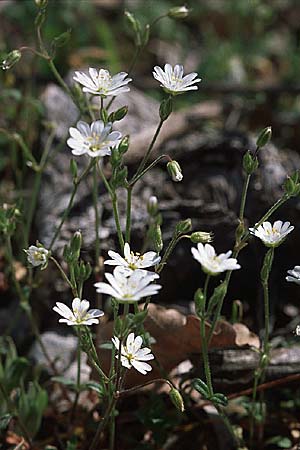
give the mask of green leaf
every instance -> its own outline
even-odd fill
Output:
[[[99,383],[93,381],[89,381],[81,386],[81,388],[86,389],[94,390],[100,397],[103,397],[105,393],[105,392],[102,385]]]
[[[228,404],[228,400],[226,396],[223,394],[221,393],[217,393],[213,395],[210,400],[211,400],[212,403],[216,405],[227,406]]]
[[[279,448],[287,449],[292,447],[292,441],[287,437],[280,436],[276,436],[272,438],[271,438],[266,441],[266,444],[274,444]]]
[[[203,381],[200,379],[198,378],[193,380],[193,385],[194,389],[200,393],[205,399],[209,399],[209,390],[207,384]]]
[[[51,378],[52,381],[57,382],[66,386],[72,389],[76,389],[76,382],[74,380],[68,379],[62,376],[55,376]]]

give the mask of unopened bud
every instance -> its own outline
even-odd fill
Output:
[[[294,174],[288,177],[287,178],[284,184],[284,188],[289,197],[293,197],[299,195],[300,191],[299,174],[300,173],[296,172]]]
[[[186,233],[190,231],[192,227],[192,223],[190,218],[187,219],[179,222],[178,222],[175,229],[175,233],[178,234],[182,234]]]
[[[163,248],[163,242],[161,229],[160,224],[159,226],[158,223],[153,231],[153,242],[154,248],[157,253],[160,253]]]
[[[167,163],[167,169],[173,181],[178,182],[182,181],[183,177],[182,171],[180,166],[178,162],[174,160],[171,161]]]
[[[11,69],[20,59],[21,57],[21,52],[18,50],[14,50],[8,54],[6,58],[6,59],[1,62],[1,67],[3,70],[7,70]]]
[[[129,147],[129,136],[127,135],[123,137],[118,147],[118,149],[121,154],[125,154],[127,151]]]
[[[128,112],[128,107],[126,106],[124,106],[118,109],[118,110],[113,112],[109,115],[108,120],[109,122],[113,122],[122,120],[127,114]]]
[[[272,129],[269,125],[269,127],[264,128],[259,135],[256,142],[257,147],[260,148],[264,147],[270,140],[272,135]]]
[[[47,6],[48,0],[35,0],[35,4],[40,8],[45,8]]]
[[[172,402],[178,411],[183,412],[184,412],[185,409],[183,399],[180,393],[177,389],[173,388],[172,387],[169,393],[169,396]]]
[[[198,288],[194,295],[195,306],[195,310],[198,317],[202,317],[205,312],[205,307],[206,301],[205,297],[201,288]]]
[[[158,200],[156,196],[152,196],[148,199],[147,206],[147,210],[150,216],[154,216],[157,214],[158,210]]]
[[[258,161],[257,157],[253,155],[248,151],[244,156],[243,159],[243,167],[246,173],[250,175],[251,174],[255,172],[255,171],[258,167]]]
[[[192,243],[203,243],[203,244],[212,242],[213,238],[213,237],[212,233],[208,232],[203,232],[199,231],[191,234],[190,239]]]
[[[173,7],[169,10],[168,15],[170,18],[177,19],[183,19],[187,17],[189,15],[190,11],[186,6],[179,6],[177,7]]]
[[[77,164],[75,160],[73,159],[71,159],[70,162],[70,169],[72,176],[74,180],[77,178],[78,171],[77,168]]]

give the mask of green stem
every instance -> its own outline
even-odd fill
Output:
[[[56,230],[56,231],[51,241],[49,248],[49,250],[51,250],[60,232],[63,225],[71,210],[73,206],[74,199],[79,185],[82,180],[89,172],[96,162],[93,158],[87,168],[81,175],[79,178],[74,180],[73,184],[73,188],[69,202],[67,207],[65,210],[60,223]]]
[[[95,265],[97,269],[99,265],[100,249],[99,229],[100,223],[98,208],[97,204],[98,202],[98,190],[97,169],[97,163],[95,164],[93,168],[93,201],[95,216]]]
[[[173,236],[164,254],[162,259],[157,268],[156,272],[159,274],[160,274],[168,259],[181,237],[177,234]]]
[[[76,393],[71,413],[70,418],[70,422],[74,422],[73,421],[75,415],[78,402],[80,394],[81,384],[81,355],[80,336],[80,330],[78,330],[77,354],[77,370],[76,389]]]
[[[64,280],[65,280],[72,290],[75,296],[74,287],[72,283],[61,266],[56,259],[52,256],[50,258],[54,263],[60,272]]]
[[[137,176],[135,176],[133,180],[129,183],[131,185],[129,186],[134,186],[135,183],[140,179],[150,170],[158,164],[162,159],[167,158],[170,162],[171,160],[171,159],[169,155],[164,155],[161,155],[158,157],[148,166]]]
[[[251,174],[247,174],[243,187],[241,201],[240,209],[239,218],[242,223],[244,219],[244,213],[246,201],[249,184],[251,176]]]
[[[208,388],[209,393],[209,397],[213,397],[213,388],[210,367],[208,353],[208,340],[206,336],[205,318],[205,314],[203,314],[200,319],[200,331],[202,351],[202,355],[205,375],[206,381]],[[206,277],[203,294],[206,302],[208,286],[210,278],[209,274]]]
[[[131,228],[131,210],[132,192],[132,188],[133,187],[129,186],[127,188],[127,198],[126,217],[126,228],[125,241],[128,243],[130,243]]]
[[[143,170],[149,158],[151,152],[159,134],[161,129],[164,122],[162,119],[161,119],[155,133],[149,146],[138,168],[136,173],[131,181],[131,184],[134,183],[139,176],[140,174]]]
[[[90,447],[89,446],[89,450],[94,450],[96,449],[101,438],[101,434],[107,423],[110,418],[111,415],[114,410],[117,400],[117,398],[113,396],[111,400],[104,416],[102,420],[98,426],[97,430]]]
[[[97,167],[102,180],[111,198],[113,209],[113,211],[119,242],[122,251],[123,253],[124,245],[124,240],[122,232],[120,223],[118,207],[118,203],[117,199],[116,192],[112,190],[112,189],[104,174],[102,169],[101,164],[97,164]]]

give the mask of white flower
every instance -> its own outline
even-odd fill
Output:
[[[113,251],[108,251],[108,254],[112,259],[104,261],[104,265],[105,264],[116,266],[120,266],[124,268],[123,273],[129,275],[134,271],[138,269],[144,269],[149,267],[154,266],[159,263],[161,258],[153,251],[147,252],[143,255],[139,253],[135,253],[131,251],[128,243],[125,243],[124,248],[124,258],[119,254]],[[148,272],[147,270],[143,272]]]
[[[191,249],[193,256],[201,265],[203,271],[213,276],[217,275],[222,272],[229,270],[235,270],[240,269],[241,266],[238,264],[236,258],[230,258],[232,251],[227,251],[229,252],[217,255],[213,246],[209,244],[205,244],[199,243],[196,248]]]
[[[291,270],[289,270],[287,271],[288,275],[286,278],[286,281],[291,282],[293,282],[297,284],[300,284],[300,266],[296,266]]]
[[[111,155],[111,147],[114,147],[118,145],[122,136],[120,132],[115,131],[111,132],[112,126],[111,122],[105,125],[103,121],[97,120],[90,125],[80,120],[77,124],[77,128],[71,127],[69,129],[70,137],[66,143],[72,148],[72,154],[77,156],[80,155],[87,154],[92,157]]]
[[[177,95],[185,92],[191,90],[196,90],[199,88],[193,84],[201,81],[201,78],[195,78],[199,75],[196,73],[191,73],[187,75],[183,76],[184,69],[182,65],[175,65],[174,70],[170,64],[165,64],[164,71],[159,66],[155,66],[153,73],[154,78],[160,82],[165,91],[166,91],[173,95]]]
[[[141,348],[143,341],[141,336],[134,336],[134,333],[130,333],[127,338],[126,345],[121,344],[121,364],[125,367],[129,369],[133,367],[138,371],[144,375],[148,372],[152,370],[152,367],[148,364],[143,361],[153,360],[155,356],[151,353],[151,349],[147,348],[148,347]],[[114,336],[112,339],[112,341],[118,351],[120,346],[120,342],[118,338]],[[118,360],[118,355],[116,357]]]
[[[74,298],[72,302],[72,310],[66,305],[58,301],[53,309],[55,311],[63,317],[63,319],[59,319],[59,323],[65,323],[71,326],[78,325],[90,325],[99,323],[98,317],[104,316],[104,312],[98,309],[93,309],[89,310],[90,303],[86,300],[82,300],[82,301],[78,298]]]
[[[74,80],[83,85],[83,92],[87,92],[96,95],[100,95],[104,97],[109,96],[116,96],[122,93],[128,92],[131,89],[126,85],[133,79],[127,78],[127,72],[121,72],[113,76],[110,75],[109,71],[104,69],[100,69],[99,72],[93,68],[89,68],[89,76],[82,72],[75,72]]]
[[[155,284],[151,284],[153,280],[158,279],[159,275],[154,273],[138,270],[133,271],[131,275],[128,276],[128,272],[122,267],[115,267],[113,274],[106,273],[105,276],[109,283],[99,282],[94,285],[98,293],[106,294],[111,296],[121,302],[128,302],[132,303],[140,300],[141,298],[154,295],[158,293],[162,286]]]
[[[269,222],[264,222],[257,228],[249,228],[250,233],[261,239],[264,244],[268,247],[276,247],[280,245],[288,234],[294,229],[294,226],[290,226],[290,222],[283,222],[279,220],[275,221],[273,225]]]
[[[49,251],[43,247],[39,247],[32,245],[27,249],[29,250],[24,250],[27,255],[27,259],[30,264],[34,267],[42,266],[41,267],[41,269],[45,269],[48,263],[49,253]]]

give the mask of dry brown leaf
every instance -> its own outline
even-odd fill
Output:
[[[144,324],[145,328],[156,341],[152,346],[152,350],[156,360],[163,368],[168,373],[181,362],[189,358],[190,354],[201,353],[200,322],[199,317],[192,315],[185,315],[172,308],[168,309],[162,306],[151,303],[148,307],[148,314]],[[210,348],[233,348],[239,346],[248,344],[253,345],[254,335],[248,330],[246,326],[239,327],[235,327],[226,321],[220,320],[217,325],[216,329],[211,340]],[[144,376],[133,370],[131,370],[126,379],[127,386],[134,385],[142,380],[147,381],[159,377],[161,374],[154,361],[152,364],[153,369],[148,375]],[[100,329],[100,342],[110,341],[113,330],[113,322],[109,322]],[[110,351],[101,349],[99,351],[100,360],[103,368],[106,373],[109,371],[110,363]],[[206,327],[206,332],[208,333],[211,325],[207,322]],[[250,342],[247,341],[247,329]]]
[[[248,327],[241,323],[236,323],[232,325],[236,332],[236,344],[239,346],[248,345],[257,348],[261,347],[260,346],[260,342],[259,337],[248,329]]]

